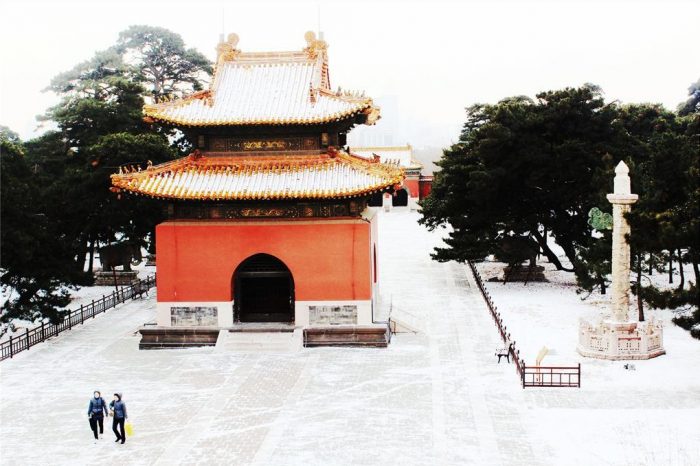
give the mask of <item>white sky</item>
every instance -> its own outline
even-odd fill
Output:
[[[304,31],[317,29],[317,13],[320,4],[321,28],[329,45],[331,86],[362,90],[374,98],[392,96],[398,103],[395,143],[411,142],[414,146],[444,146],[456,139],[464,118],[464,107],[477,102],[495,102],[507,96],[525,94],[591,82],[602,86],[607,98],[628,102],[660,102],[672,109],[686,98],[687,87],[700,77],[700,61],[698,57],[700,1],[530,2],[398,2],[328,1],[311,3],[142,1],[49,2],[0,0],[0,75],[0,123],[20,133],[24,139],[37,135],[35,117],[57,101],[57,96],[42,92],[52,77],[115,43],[118,33],[134,23],[162,26],[180,34],[188,45],[215,59],[214,49],[222,29],[222,9],[226,32],[236,32],[240,37],[239,48],[250,51],[302,49]],[[386,131],[388,127],[380,122],[375,131]]]

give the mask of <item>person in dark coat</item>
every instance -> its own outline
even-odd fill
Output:
[[[94,435],[95,440],[99,439],[98,434],[98,425],[99,427],[99,434],[104,434],[104,423],[103,425],[104,416],[108,414],[107,406],[99,391],[95,391],[92,398],[89,403],[88,411],[89,423]]]
[[[114,400],[110,402],[110,407],[111,413],[109,414],[113,416],[113,431],[117,437],[116,442],[121,441],[121,445],[125,443],[126,436],[124,427],[125,421],[128,417],[125,403],[122,400],[122,393],[114,393]]]

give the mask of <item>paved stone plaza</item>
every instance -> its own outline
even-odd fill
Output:
[[[440,233],[429,233],[416,224],[416,213],[396,212],[380,215],[380,272],[383,303],[396,316],[422,329],[421,334],[397,334],[388,349],[319,348],[289,354],[216,352],[213,348],[139,352],[136,329],[155,318],[155,298],[133,302],[98,317],[89,323],[0,364],[0,417],[0,462],[4,465],[62,464],[149,464],[369,465],[382,464],[419,465],[474,464],[478,465],[613,464],[693,464],[700,444],[700,386],[680,383],[685,374],[679,371],[672,387],[665,388],[661,380],[657,389],[616,389],[614,377],[588,385],[584,365],[582,389],[521,389],[512,364],[496,364],[493,350],[500,345],[496,330],[466,267],[430,261],[429,252],[440,240]],[[104,438],[94,445],[86,416],[88,399],[96,388],[109,400],[113,391],[122,391],[136,434],[123,445],[116,444],[109,425]]]

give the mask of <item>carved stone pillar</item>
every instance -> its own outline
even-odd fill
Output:
[[[638,201],[638,195],[631,193],[629,170],[625,163],[621,161],[617,166],[615,170],[616,175],[614,181],[614,193],[606,195],[613,208],[613,232],[612,259],[611,312],[613,320],[620,322],[627,322],[628,318],[630,283],[629,279],[630,273],[630,247],[626,238],[630,233],[630,227],[624,215],[630,211],[631,205]]]
[[[663,325],[652,318],[647,322],[639,322],[629,317],[630,269],[630,248],[627,238],[631,233],[631,228],[625,217],[639,197],[635,194],[632,195],[628,167],[621,161],[615,169],[614,192],[606,196],[613,208],[612,282],[611,289],[610,318],[602,317],[595,325],[582,319],[579,326],[579,342],[577,350],[583,356],[602,359],[619,360],[648,359],[664,354],[663,341]]]

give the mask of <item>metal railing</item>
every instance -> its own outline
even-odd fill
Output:
[[[525,366],[522,378],[523,387],[580,387],[580,363],[576,366]]]
[[[49,323],[42,321],[41,325],[30,329],[26,329],[25,333],[17,336],[10,336],[8,340],[0,343],[0,361],[10,358],[22,351],[28,350],[33,346],[74,327],[83,323],[87,320],[130,299],[143,296],[151,288],[155,286],[155,274],[141,280],[137,280],[130,285],[119,288],[109,295],[103,295],[102,297],[65,314],[63,320],[56,324]]]
[[[516,347],[516,343],[508,332],[501,316],[482,280],[481,276],[473,262],[467,261],[479,289],[495,322],[502,340],[508,347],[508,352],[514,363],[523,388],[530,387],[575,387],[580,388],[580,382],[581,370],[580,363],[576,366],[527,366],[524,359],[520,357],[520,352]]]

